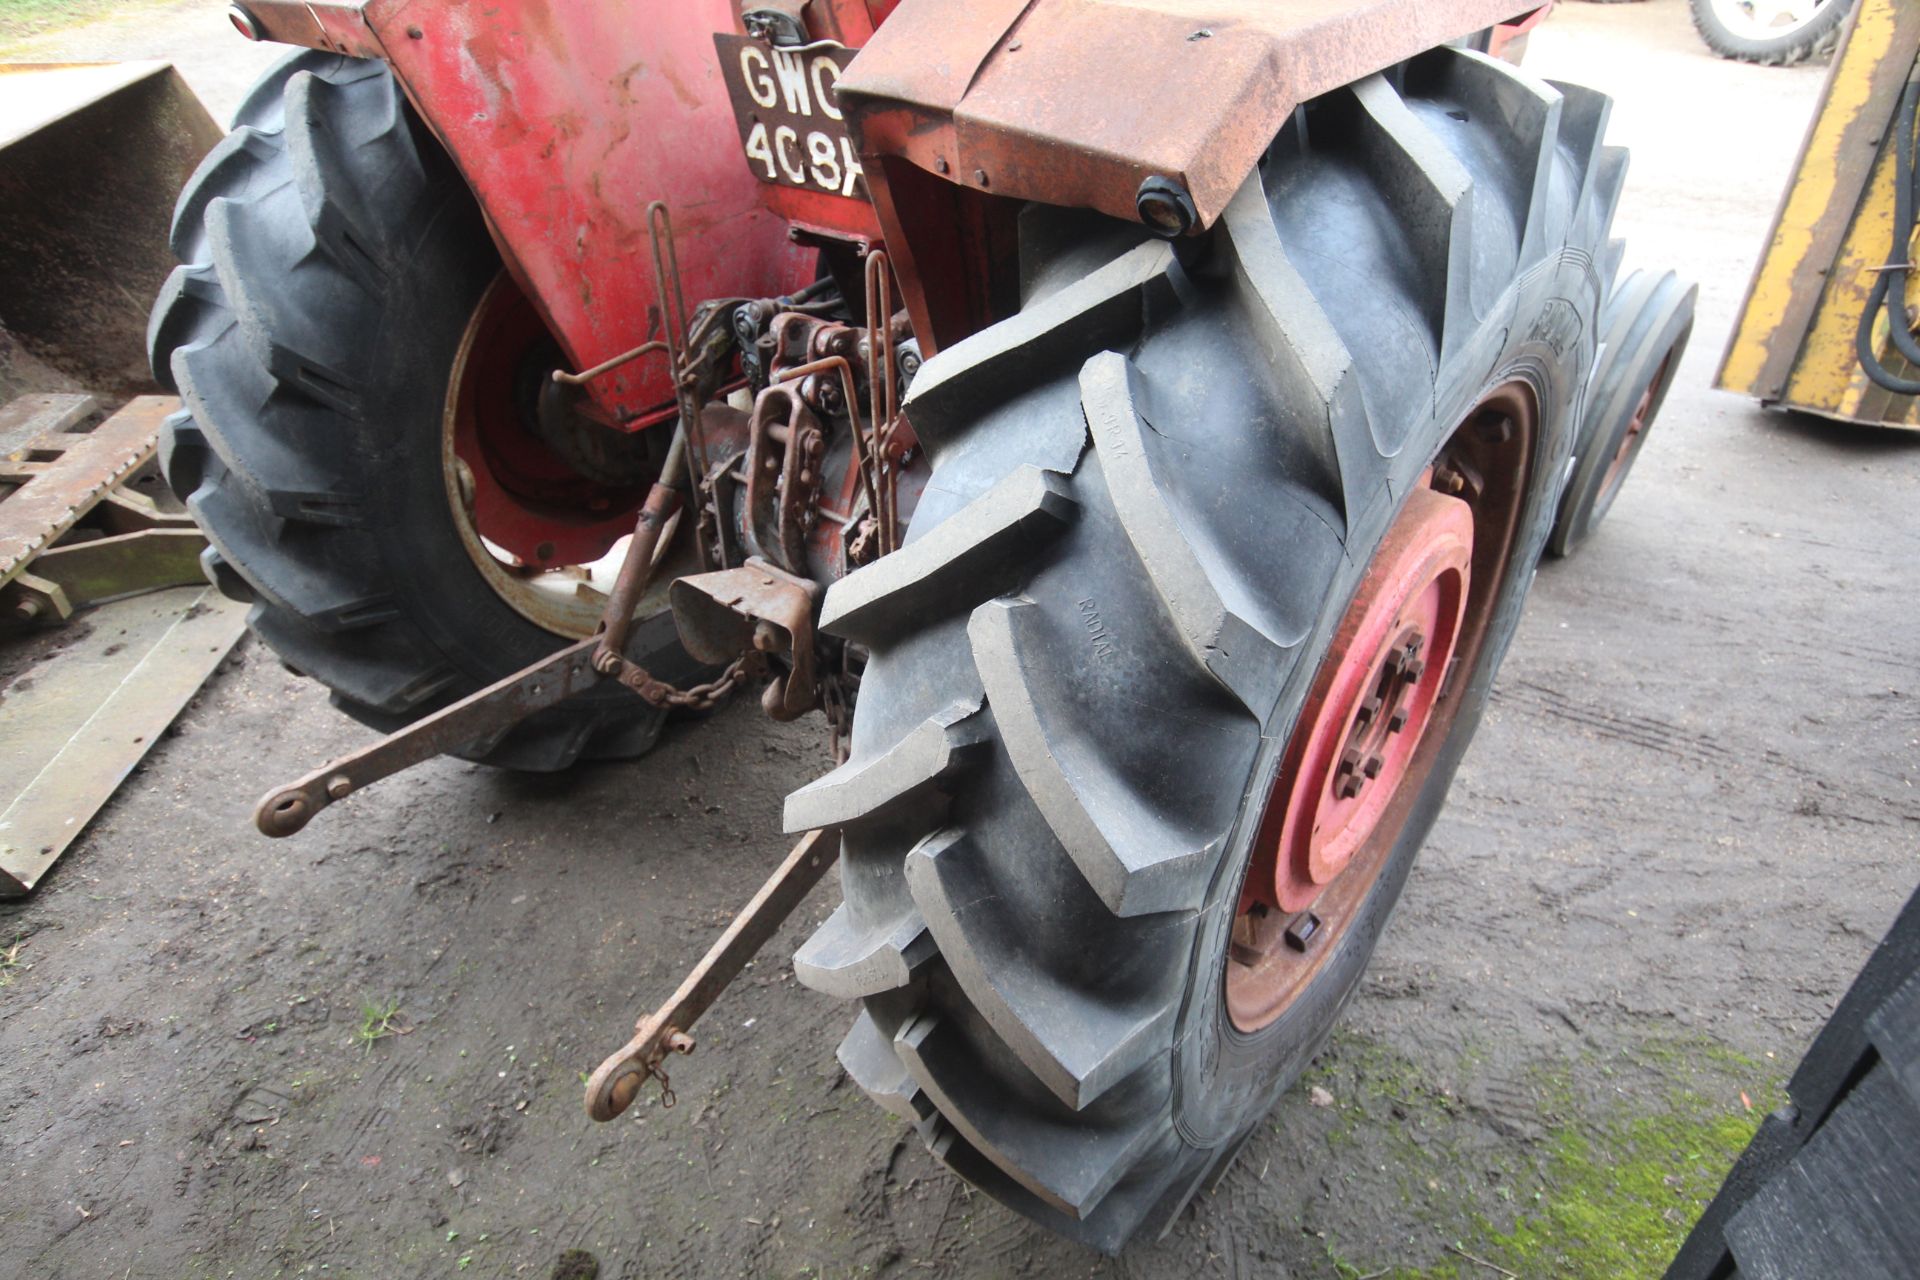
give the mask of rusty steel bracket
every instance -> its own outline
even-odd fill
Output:
[[[806,834],[736,916],[667,1002],[637,1022],[635,1036],[594,1070],[586,1085],[585,1104],[588,1115],[596,1121],[612,1120],[629,1108],[647,1079],[660,1079],[666,1104],[671,1106],[673,1097],[663,1065],[667,1052],[691,1053],[695,1046],[690,1029],[760,950],[838,858],[838,841],[823,840],[827,833],[817,829]]]
[[[358,751],[348,753],[287,786],[268,792],[255,807],[255,826],[270,838],[290,835],[300,830],[322,809],[369,784],[441,754],[479,742],[599,682],[603,678],[594,668],[592,656],[599,637],[589,637],[554,653],[542,661],[482,689]]]
[[[788,571],[805,571],[805,541],[817,512],[815,505],[825,444],[824,433],[797,387],[773,385],[757,396],[749,425],[749,441],[745,460],[747,473],[745,533],[757,552]]]
[[[719,663],[740,652],[785,656],[790,671],[783,677],[776,675],[763,692],[762,707],[774,720],[790,721],[819,704],[815,668],[813,618],[819,585],[754,557],[741,567],[677,579],[668,590],[674,619],[684,649],[701,662]]]

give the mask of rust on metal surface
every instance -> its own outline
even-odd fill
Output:
[[[712,680],[684,689],[660,680],[623,654],[634,610],[655,562],[656,543],[681,502],[677,486],[686,479],[685,435],[677,435],[668,458],[640,513],[598,628],[592,634],[361,749],[342,756],[291,784],[271,790],[255,807],[254,824],[265,835],[279,837],[301,831],[322,808],[381,779],[436,756],[487,742],[540,710],[558,704],[610,678],[654,706],[704,709],[715,705],[762,666],[763,656],[748,635],[730,650],[696,653],[702,660],[728,664]],[[797,628],[810,657],[811,603]]]
[[[1190,230],[1210,227],[1297,105],[1426,51],[1541,7],[1514,0],[906,0],[868,41],[838,87],[916,332],[928,355],[1008,313],[1010,300],[990,293],[1013,249],[1012,218],[1022,200],[1092,210],[1140,222],[1143,187],[1185,194],[1193,209]]]
[[[597,635],[563,648],[538,663],[486,687],[358,751],[347,753],[295,782],[269,792],[255,806],[255,827],[268,837],[288,836],[300,830],[322,809],[376,781],[441,754],[484,741],[539,710],[556,704],[602,679],[592,664],[592,652],[599,642]]]
[[[1202,226],[1211,225],[1297,105],[1443,43],[1466,36],[1540,6],[1520,0],[1132,0],[908,0],[882,25],[838,85],[863,156],[895,156],[975,190],[1137,220],[1136,195],[1148,177],[1171,179],[1190,193]]]
[[[1477,669],[1501,592],[1510,577],[1518,521],[1537,454],[1539,415],[1532,391],[1522,383],[1508,383],[1489,394],[1451,434],[1385,535],[1316,674],[1264,803],[1230,935],[1222,998],[1233,1025],[1248,1033],[1272,1024],[1307,988],[1349,927],[1363,916],[1464,702],[1458,681]]]
[[[13,486],[0,501],[0,586],[13,582],[28,566],[113,491],[115,486],[154,455],[161,422],[176,404],[170,397],[138,397],[91,431],[75,432],[67,429],[72,421],[43,432],[0,462],[0,487]]]
[[[694,1046],[691,1028],[779,928],[838,858],[838,843],[817,830],[803,836],[665,1003],[639,1020],[633,1038],[604,1061],[589,1078],[584,1094],[588,1116],[602,1122],[619,1116],[630,1106],[648,1079],[659,1079],[665,1092],[664,1099],[671,1106],[672,1095],[663,1065],[667,1052],[690,1053]]]
[[[685,435],[677,435],[660,479],[653,485],[637,517],[634,532],[610,593],[597,632],[599,642],[594,655],[594,667],[603,674],[618,674],[635,608],[655,566],[655,550],[664,529],[680,506],[680,495],[676,486],[685,480]]]
[[[758,554],[791,572],[806,572],[806,540],[815,512],[825,448],[825,435],[798,386],[776,384],[759,393],[749,420],[743,535]]]
[[[854,466],[869,511],[878,516],[881,511],[871,443],[860,423],[859,404],[853,367],[844,355],[832,354],[779,372],[771,392],[779,389],[780,384],[797,383],[804,387],[808,379],[833,375],[837,376],[838,396],[852,425],[851,436]]]
[[[717,663],[744,650],[760,655],[785,657],[789,674],[773,678],[762,695],[762,707],[775,720],[790,721],[819,704],[815,674],[813,621],[819,588],[812,579],[790,574],[762,560],[752,559],[737,568],[679,578],[669,587],[674,619],[683,647],[698,661]]]
[[[1664,386],[1674,355],[1670,350],[1661,360],[1647,386],[1637,401],[1626,430],[1609,462],[1599,490],[1596,505],[1600,502],[1610,503],[1614,494],[1623,483],[1627,472],[1645,440],[1657,399]]]

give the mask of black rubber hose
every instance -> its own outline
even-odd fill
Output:
[[[1904,378],[1890,372],[1881,364],[1873,343],[1873,324],[1884,308],[1892,342],[1901,355],[1912,364],[1920,365],[1920,343],[1915,342],[1908,319],[1907,288],[1911,267],[1909,259],[1915,219],[1916,197],[1914,151],[1920,140],[1920,82],[1910,78],[1903,91],[1896,117],[1896,127],[1905,126],[1894,138],[1896,166],[1894,232],[1887,262],[1882,266],[1863,310],[1856,338],[1857,355],[1862,368],[1874,383],[1898,395],[1920,395],[1920,380]]]

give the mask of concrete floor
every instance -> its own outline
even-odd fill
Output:
[[[831,1059],[846,1011],[792,983],[785,957],[838,896],[823,886],[703,1029],[701,1051],[673,1067],[679,1107],[596,1128],[580,1116],[579,1079],[664,990],[780,852],[778,799],[827,763],[817,725],[771,726],[744,704],[681,732],[648,762],[528,780],[442,760],[344,803],[295,840],[268,845],[246,823],[256,795],[365,737],[258,646],[243,646],[31,902],[0,908],[0,949],[22,942],[0,990],[0,1276],[546,1275],[564,1248],[591,1250],[606,1276],[1494,1275],[1471,1257],[1531,1276],[1651,1274],[1920,875],[1914,606],[1920,570],[1920,439],[1787,419],[1708,386],[1823,73],[1715,61],[1693,38],[1682,0],[1630,5],[1564,4],[1534,38],[1529,68],[1615,94],[1612,137],[1636,154],[1619,222],[1632,265],[1677,266],[1702,284],[1693,346],[1633,479],[1598,537],[1574,561],[1544,566],[1485,723],[1341,1034],[1225,1180],[1163,1239],[1106,1261],[1041,1233],[945,1176],[904,1128],[848,1088]],[[72,34],[68,56],[176,55],[219,113],[245,84],[226,59],[264,51],[183,29],[219,6],[189,3]],[[355,1048],[363,1005],[397,1000],[407,1033]]]

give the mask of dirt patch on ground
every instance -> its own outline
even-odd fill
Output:
[[[907,1128],[866,1103],[832,1061],[848,1012],[795,984],[785,958],[838,898],[825,884],[702,1028],[700,1052],[672,1065],[679,1106],[596,1127],[580,1111],[580,1079],[678,975],[781,853],[779,798],[827,764],[818,725],[771,726],[745,703],[683,728],[649,761],[530,779],[440,760],[340,804],[293,841],[268,843],[247,826],[254,797],[364,737],[260,648],[245,643],[29,904],[0,907],[0,1178],[6,1263],[33,1277],[545,1275],[590,1253],[602,1276],[1439,1275],[1615,1276],[1656,1270],[1919,875],[1914,682],[1920,451],[1908,440],[1792,422],[1706,388],[1821,73],[1732,67],[1699,51],[1677,0],[1563,8],[1535,40],[1534,67],[1621,94],[1614,137],[1639,149],[1621,224],[1635,264],[1677,264],[1704,282],[1695,344],[1631,486],[1579,560],[1544,568],[1484,726],[1341,1033],[1224,1179],[1163,1239],[1105,1261],[1038,1231],[943,1173]]]

